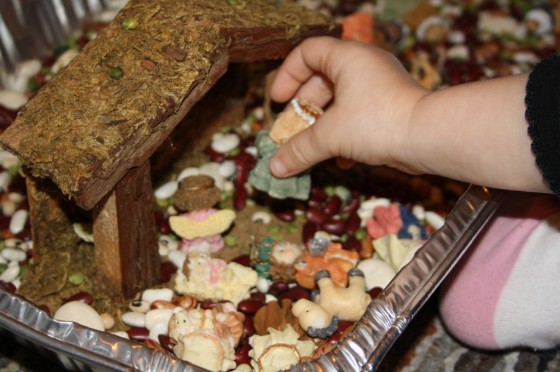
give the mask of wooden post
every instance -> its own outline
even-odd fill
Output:
[[[93,211],[94,222],[93,227],[97,274],[103,285],[116,296],[131,298],[139,291],[159,283],[160,263],[156,234],[155,217],[153,209],[154,201],[151,185],[149,160],[141,166],[130,170],[117,184],[113,191],[104,198],[95,207]]]

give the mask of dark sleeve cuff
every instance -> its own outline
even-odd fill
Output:
[[[527,84],[525,101],[526,107],[525,117],[528,123],[528,132],[532,140],[531,148],[536,158],[536,163],[540,169],[544,179],[555,194],[560,196],[560,56],[553,55],[538,63],[529,76]]]

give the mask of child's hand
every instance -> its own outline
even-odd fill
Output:
[[[272,99],[283,102],[295,96],[308,99],[321,106],[329,104],[324,115],[311,127],[295,136],[278,150],[271,163],[271,170],[276,176],[283,177],[298,173],[327,158],[337,157],[374,165],[388,165],[409,172],[417,172],[413,159],[408,142],[408,122],[416,102],[428,92],[409,75],[395,57],[377,48],[327,37],[306,40],[291,53],[279,70],[271,89]]]

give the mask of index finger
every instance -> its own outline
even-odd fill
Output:
[[[326,84],[325,79],[332,81],[332,74],[329,68],[329,52],[331,48],[338,40],[331,37],[318,37],[305,40],[292,51],[281,66],[272,84],[270,93],[273,100],[281,102],[285,102],[293,97],[297,94],[303,97],[311,100],[320,105],[327,103],[332,97],[332,90],[330,85]]]

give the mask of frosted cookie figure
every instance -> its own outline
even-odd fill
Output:
[[[281,146],[293,136],[310,126],[314,124],[315,120],[323,113],[322,109],[307,100],[303,99],[294,98],[282,113],[278,117],[274,123],[270,131],[264,130],[258,133],[256,140],[256,144],[258,151],[258,157],[256,167],[251,172],[249,176],[249,182],[257,189],[268,193],[271,197],[279,199],[291,198],[303,200],[307,199],[309,194],[311,183],[310,177],[307,173],[296,176],[281,179],[273,176],[270,172],[269,165],[271,159],[279,147]]]
[[[172,230],[183,239],[182,249],[186,252],[197,251],[209,253],[221,250],[224,246],[222,235],[231,225],[235,218],[235,211],[227,209],[219,210],[212,207],[219,201],[220,191],[215,185],[212,177],[205,175],[194,175],[186,178],[180,182],[178,190],[173,197],[175,207],[187,212],[177,216],[172,216],[169,221]]]

